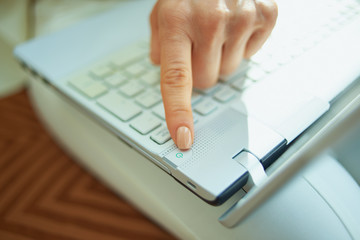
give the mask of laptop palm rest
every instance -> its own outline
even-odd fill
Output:
[[[292,141],[302,132],[327,111],[330,107],[329,103],[313,95],[298,88],[284,78],[271,78],[255,85],[249,89],[238,99],[232,103],[232,107],[245,114],[259,120],[260,121],[278,133],[286,139],[289,144]]]

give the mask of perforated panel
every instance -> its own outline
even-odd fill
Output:
[[[219,143],[223,143],[230,140],[225,138],[227,130],[238,121],[238,118],[232,114],[230,114],[234,112],[226,110],[224,113],[220,114],[212,120],[202,128],[195,132],[195,138],[193,148],[193,157],[180,166],[184,169],[192,167],[196,164],[200,162],[204,157],[206,155],[219,145]]]
[[[195,136],[194,143],[192,147],[193,154],[192,158],[186,160],[179,166],[184,170],[191,168],[199,164],[203,161],[207,161],[209,154],[215,150],[218,151],[222,151],[222,147],[218,147],[228,141],[233,141],[233,139],[229,139],[228,136],[229,132],[235,124],[243,123],[244,129],[246,129],[246,123],[243,119],[247,117],[231,109],[227,109],[217,115],[211,120],[199,129],[195,131]],[[176,146],[173,146],[162,153],[164,156],[169,153],[176,149]],[[243,121],[239,120],[239,115],[241,115]],[[247,136],[247,131],[244,131],[243,135]],[[239,151],[241,147],[239,142]]]

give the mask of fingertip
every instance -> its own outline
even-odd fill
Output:
[[[179,149],[184,150],[190,149],[193,143],[194,139],[194,128],[193,117],[191,107],[189,111],[177,111],[172,108],[165,110],[166,120],[167,126],[171,137],[176,145]]]
[[[176,132],[176,144],[178,148],[182,150],[186,150],[190,149],[193,143],[193,134],[190,129],[186,126],[179,126]]]
[[[184,150],[190,149],[193,143],[194,139],[194,127],[192,115],[191,111],[189,112],[176,112],[172,111],[174,112],[168,112],[166,119],[166,121],[170,135],[176,145],[179,149]]]

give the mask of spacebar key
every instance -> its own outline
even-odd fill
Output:
[[[137,106],[137,105],[118,94],[114,92],[112,92],[98,99],[97,103],[101,106],[107,110],[112,113],[123,121],[128,121],[142,112],[141,108]]]

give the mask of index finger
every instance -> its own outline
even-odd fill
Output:
[[[186,34],[182,34],[178,33],[174,34],[167,32],[161,38],[161,89],[165,111],[167,125],[171,136],[178,148],[185,150],[190,148],[193,142],[194,131],[193,128],[193,120],[191,106],[192,80],[191,61],[191,41]]]

